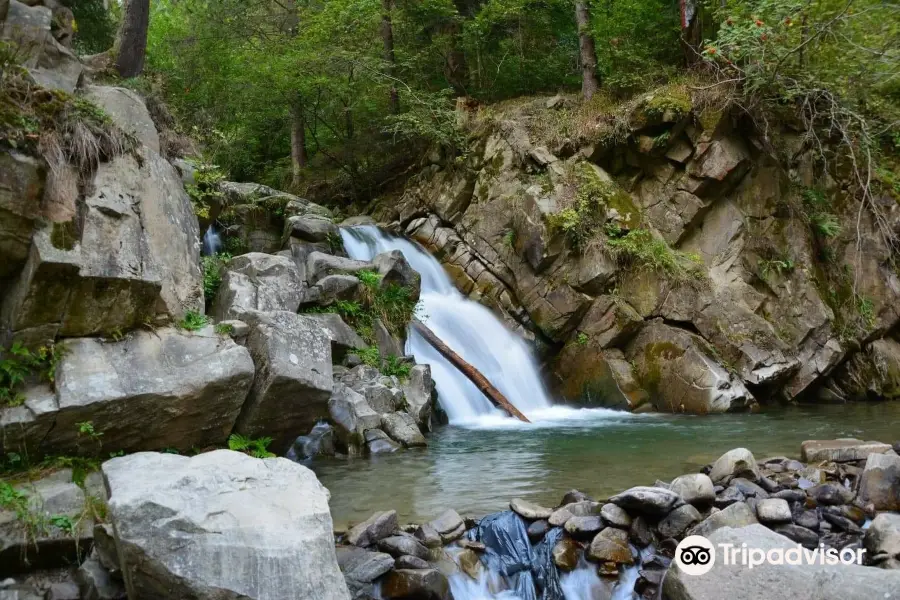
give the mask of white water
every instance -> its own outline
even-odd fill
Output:
[[[221,249],[223,245],[220,235],[215,230],[212,224],[210,224],[203,236],[202,245],[202,254],[205,256],[209,256],[217,254]]]
[[[372,225],[342,229],[343,241],[349,255],[354,259],[371,260],[376,254],[397,249],[403,252],[406,259],[422,278],[419,316],[438,337],[483,374],[521,411],[528,416],[559,418],[563,415],[551,408],[551,402],[538,375],[537,365],[524,341],[513,333],[487,308],[466,298],[456,290],[440,263],[421,247],[405,239],[388,236]],[[471,426],[496,426],[514,422],[493,406],[485,396],[415,331],[410,331],[406,352],[415,356],[418,362],[430,364],[442,405],[452,423]]]

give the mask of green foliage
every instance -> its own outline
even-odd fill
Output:
[[[803,190],[802,194],[803,204],[803,211],[814,231],[817,235],[826,238],[832,238],[840,234],[841,226],[836,216],[830,212],[830,205],[823,191],[816,189],[808,188]]]
[[[234,333],[234,328],[232,324],[228,323],[217,323],[214,328],[216,333],[220,335],[229,336]]]
[[[381,282],[382,277],[378,272],[369,270],[360,270],[356,275],[360,281],[367,289],[371,293],[375,293]]]
[[[189,331],[196,331],[201,329],[208,324],[208,319],[206,316],[194,311],[187,311],[181,321],[179,321],[178,326],[183,329]]]
[[[16,340],[9,349],[0,349],[0,405],[18,406],[25,402],[25,398],[22,392],[25,384],[30,380],[41,380],[54,383],[58,365],[65,353],[65,347],[61,345],[42,346],[35,351],[30,350]]]
[[[576,343],[581,346],[586,346],[589,340],[588,336],[583,332],[579,332],[576,337]]]
[[[784,256],[783,257],[763,260],[760,260],[758,264],[758,272],[761,279],[768,280],[773,273],[779,276],[792,272],[795,266],[794,262],[790,257]]]
[[[245,453],[256,458],[268,458],[275,457],[274,453],[268,451],[268,447],[272,441],[272,437],[264,437],[257,439],[250,438],[236,433],[228,437],[228,445],[229,449]]]
[[[377,346],[369,346],[363,349],[356,350],[356,353],[365,365],[381,369],[381,356]]]
[[[99,53],[111,49],[115,40],[117,26],[115,17],[110,9],[105,8],[103,0],[70,0],[64,3],[72,9],[75,19],[75,34],[73,42],[74,48],[79,55],[89,55]]]
[[[52,515],[49,520],[52,525],[58,528],[68,535],[73,537],[75,534],[76,524],[69,515]]]
[[[699,257],[674,250],[668,246],[664,240],[654,237],[650,231],[643,229],[638,229],[629,232],[621,237],[607,239],[606,244],[610,251],[619,261],[640,269],[645,269],[657,272],[675,281],[701,280],[704,275]]]
[[[195,165],[196,169],[194,173],[194,183],[186,185],[185,188],[189,195],[196,215],[200,218],[209,218],[211,207],[216,204],[221,204],[224,200],[224,194],[221,190],[220,185],[225,179],[225,174],[215,165],[201,162]]]
[[[204,295],[207,306],[211,305],[220,286],[224,268],[231,259],[231,254],[226,252],[201,257],[201,265],[203,277],[203,283]]]
[[[381,370],[382,374],[388,376],[395,376],[402,380],[408,378],[411,370],[411,365],[395,355],[389,355],[384,358],[384,361]]]

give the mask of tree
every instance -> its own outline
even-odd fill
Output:
[[[125,0],[124,8],[116,45],[116,68],[120,76],[124,78],[132,78],[141,74],[144,67],[148,32],[150,9],[150,0]]]
[[[580,60],[582,68],[582,93],[585,101],[590,100],[599,88],[599,83],[596,72],[597,64],[595,45],[594,39],[590,27],[590,13],[587,0],[575,0],[575,15],[578,31],[580,54]]]
[[[383,58],[387,66],[387,71],[388,75],[391,79],[390,92],[390,112],[394,114],[399,114],[399,98],[396,86],[396,59],[394,47],[392,18],[393,0],[382,0],[381,34],[383,46]]]

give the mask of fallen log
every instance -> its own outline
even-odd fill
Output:
[[[413,319],[411,325],[419,333],[442,355],[458,369],[496,406],[504,410],[510,415],[524,422],[530,423],[529,419],[523,414],[475,368],[445,344],[423,323],[417,319]]]

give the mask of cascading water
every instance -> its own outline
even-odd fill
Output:
[[[221,249],[223,245],[220,235],[216,231],[212,224],[209,226],[204,234],[202,242],[202,254],[205,256],[211,256],[217,254]]]
[[[370,261],[376,254],[396,249],[402,251],[407,261],[421,276],[421,317],[435,334],[468,362],[474,366],[521,411],[534,420],[557,416],[538,374],[538,368],[525,342],[510,331],[489,309],[463,296],[455,287],[439,262],[420,246],[406,239],[390,236],[372,225],[341,229],[344,245],[351,258]],[[451,423],[461,425],[494,425],[511,422],[502,411],[496,409],[472,383],[415,331],[411,329],[405,352],[415,356],[417,361],[430,364],[442,406],[447,413]]]

